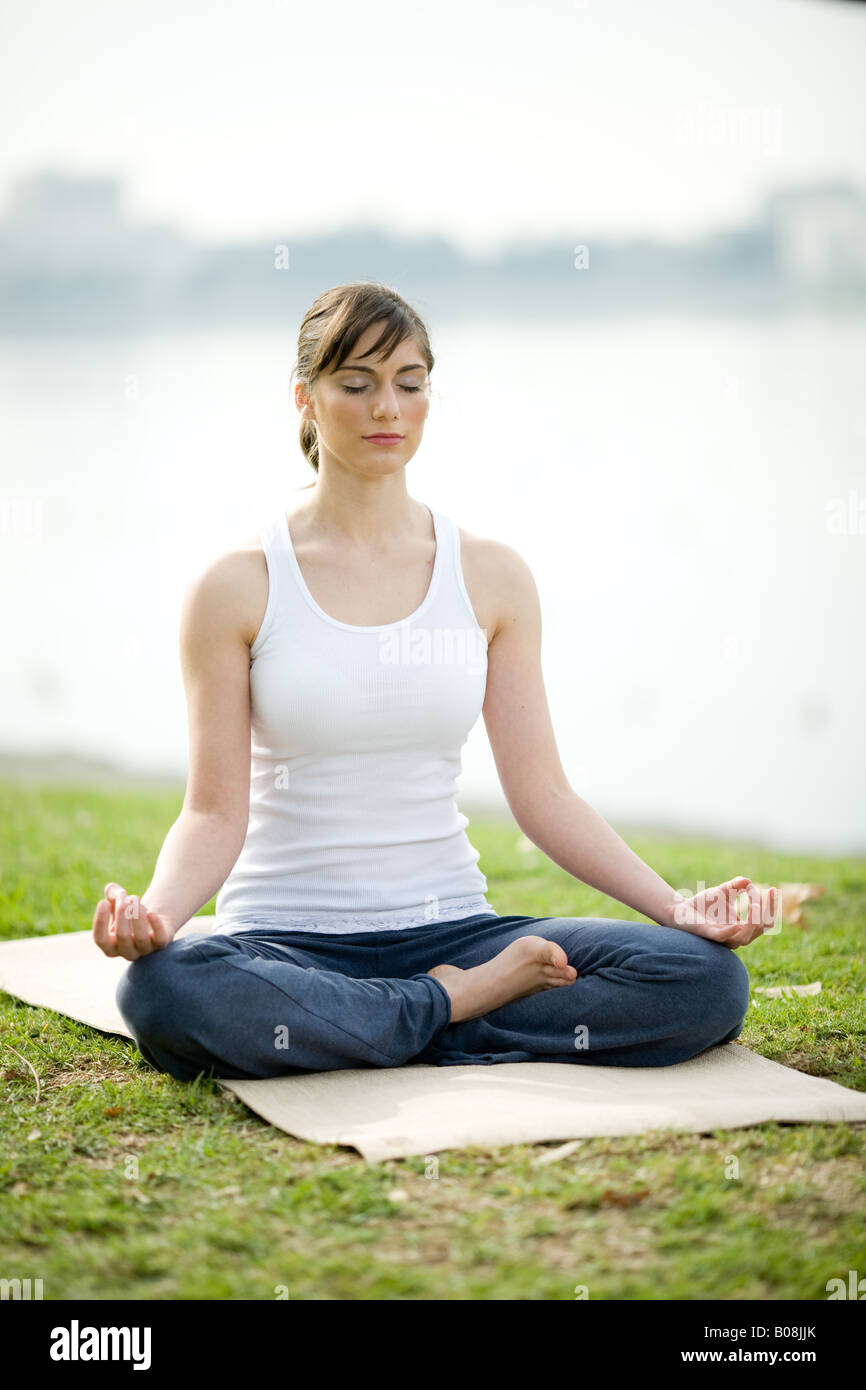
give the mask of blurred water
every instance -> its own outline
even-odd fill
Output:
[[[573,786],[617,826],[647,825],[754,838],[782,847],[848,852],[866,848],[864,600],[866,596],[866,325],[861,319],[799,318],[566,323],[528,320],[436,326],[434,400],[422,449],[409,466],[408,490],[472,531],[498,537],[521,551],[536,576],[544,614],[543,667],[561,756]],[[205,559],[253,531],[261,515],[293,506],[312,474],[300,455],[288,384],[294,344],[287,333],[210,331],[167,337],[0,340],[3,467],[0,497],[0,580],[4,601],[0,746],[17,751],[66,748],[150,771],[186,771],[186,712],[177,654],[177,626],[184,585]],[[481,719],[465,747],[461,802],[502,801]],[[834,499],[846,530],[831,531]]]

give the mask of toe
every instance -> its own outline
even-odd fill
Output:
[[[548,946],[547,959],[556,967],[563,968],[568,965],[568,958],[563,948],[557,943],[549,941]]]

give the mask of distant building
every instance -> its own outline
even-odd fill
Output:
[[[715,232],[684,245],[671,245],[643,235],[622,241],[593,239],[588,269],[579,269],[573,255],[581,235],[529,246],[516,244],[481,262],[466,257],[440,236],[401,240],[380,227],[341,225],[321,234],[294,237],[290,226],[239,244],[204,245],[170,226],[142,222],[127,212],[121,177],[85,177],[49,167],[17,180],[0,224],[0,333],[262,322],[287,325],[327,286],[354,279],[382,279],[430,311],[466,316],[552,312],[573,315],[653,313],[662,310],[758,312],[821,304],[860,311],[866,302],[866,192],[843,182],[788,188],[770,195],[750,225]]]
[[[4,278],[18,274],[54,279],[98,273],[110,279],[120,275],[167,278],[185,275],[197,258],[199,249],[184,235],[168,227],[140,223],[125,216],[121,179],[115,177],[85,178],[50,169],[18,179],[0,229],[0,254]]]
[[[837,182],[812,187],[781,190],[766,199],[766,213],[774,238],[777,263],[786,278],[817,288],[845,287],[866,284],[866,194],[847,183]]]

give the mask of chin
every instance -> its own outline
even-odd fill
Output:
[[[389,447],[384,445],[378,450],[373,450],[357,461],[362,469],[380,474],[395,472],[405,467],[414,450],[406,447],[405,441],[402,445]]]

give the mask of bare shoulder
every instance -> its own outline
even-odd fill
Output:
[[[216,631],[240,637],[248,646],[253,642],[262,622],[267,604],[269,583],[266,558],[258,535],[238,540],[234,545],[203,563],[188,583],[185,599],[186,621],[212,636]]]
[[[511,625],[522,617],[534,617],[538,611],[538,592],[530,567],[518,550],[499,539],[478,535],[459,528],[462,564],[468,592],[480,626],[486,628],[490,643],[503,628]]]

